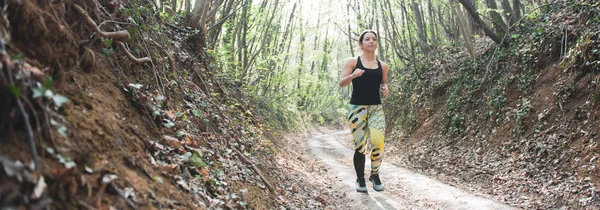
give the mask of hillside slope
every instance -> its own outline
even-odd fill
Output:
[[[407,73],[393,87],[401,93],[387,101],[386,111],[390,117],[388,152],[388,161],[404,165],[473,191],[487,194],[503,202],[529,209],[566,208],[571,209],[600,208],[599,190],[600,182],[600,168],[598,130],[600,123],[600,71],[600,49],[599,45],[600,25],[598,2],[588,1],[556,1],[523,20],[518,28],[513,29],[509,48],[498,46],[485,39],[478,39],[476,49],[477,55],[473,60],[463,51],[438,50],[441,56],[424,61],[422,67],[405,69]]]
[[[0,207],[40,209],[50,206],[54,209],[165,209],[199,209],[214,208],[237,209],[296,208],[310,202],[313,208],[324,208],[326,201],[317,197],[328,190],[308,182],[300,186],[290,178],[289,171],[275,163],[276,153],[265,133],[261,117],[256,115],[250,99],[234,88],[222,84],[212,76],[211,59],[188,38],[195,35],[191,32],[164,22],[151,8],[150,1],[123,1],[126,5],[116,5],[111,1],[25,1],[4,1],[0,26],[0,39],[2,70],[0,81],[0,169]]]

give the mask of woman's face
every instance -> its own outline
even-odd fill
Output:
[[[377,38],[374,33],[366,32],[368,33],[364,34],[363,40],[361,44],[361,48],[364,52],[366,50],[369,51],[375,51],[375,50],[377,47]]]

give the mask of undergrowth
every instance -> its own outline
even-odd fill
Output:
[[[398,80],[396,88],[399,93],[393,101],[398,101],[397,110],[390,110],[396,123],[395,127],[401,129],[406,133],[412,133],[431,113],[427,110],[438,109],[444,113],[437,123],[443,134],[455,136],[464,134],[465,122],[476,111],[481,111],[488,123],[496,126],[514,118],[513,136],[520,136],[523,132],[523,119],[528,115],[531,104],[528,97],[537,72],[562,57],[561,67],[567,71],[578,71],[591,72],[600,67],[600,48],[599,41],[600,29],[599,2],[587,1],[558,1],[527,14],[511,31],[510,35],[506,37],[510,42],[510,48],[494,44],[472,59],[458,46],[438,49],[438,53],[431,53],[416,65],[406,67],[402,71],[405,75]],[[510,104],[506,94],[510,91],[518,91],[522,97]],[[573,88],[567,85],[560,95],[567,95]]]

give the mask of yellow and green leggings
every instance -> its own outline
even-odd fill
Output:
[[[371,174],[377,174],[384,155],[384,138],[385,120],[382,105],[352,105],[351,103],[348,115],[349,123],[353,138],[355,151],[353,161],[354,159],[354,165],[358,178],[364,178],[365,157],[367,150],[367,140],[370,136],[371,148],[370,154],[371,162]]]

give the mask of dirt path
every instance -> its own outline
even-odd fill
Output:
[[[385,191],[381,192],[377,192],[373,190],[369,181],[367,183],[369,190],[368,194],[355,192],[355,174],[352,163],[353,150],[336,140],[346,138],[351,134],[346,131],[329,131],[326,133],[316,133],[307,139],[307,145],[312,154],[330,169],[329,173],[335,173],[335,182],[340,182],[344,184],[337,185],[346,197],[347,199],[352,200],[354,205],[361,205],[365,209],[478,209],[513,209],[515,208],[480,197],[469,194],[459,189],[429,178],[428,177],[394,165],[384,161],[380,170],[380,175],[386,187]],[[370,164],[368,160],[365,169],[370,169]]]

